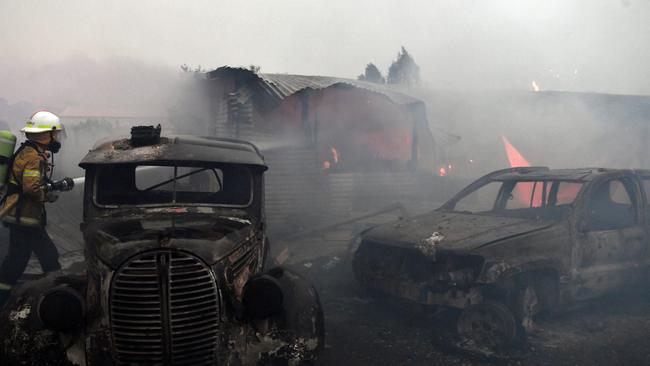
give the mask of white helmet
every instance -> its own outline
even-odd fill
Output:
[[[63,131],[64,129],[59,117],[52,113],[47,111],[39,111],[32,115],[26,123],[25,127],[21,129],[21,132],[30,133],[37,133],[53,131]]]

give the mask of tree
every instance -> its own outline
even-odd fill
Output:
[[[388,72],[387,82],[390,84],[399,84],[409,86],[416,86],[420,84],[420,71],[419,67],[415,62],[412,56],[408,53],[406,49],[402,46],[401,50],[398,54],[397,58],[391,65]]]
[[[187,64],[184,64],[180,66],[181,70],[186,73],[194,73],[201,74],[206,72],[208,70],[203,69],[199,64],[196,68],[192,68],[191,66]]]
[[[183,76],[197,80],[201,80],[206,78],[206,76],[207,70],[202,68],[200,64],[198,66],[194,68],[187,64],[184,64],[179,67],[181,68]]]
[[[358,76],[358,80],[366,81],[380,84],[384,84],[386,81],[385,79],[377,67],[372,63],[368,63],[365,69],[365,73]]]

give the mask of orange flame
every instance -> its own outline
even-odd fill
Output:
[[[535,80],[534,80],[531,82],[531,86],[534,92],[540,92],[540,90],[541,90],[539,86]]]
[[[531,165],[523,156],[508,140],[504,135],[502,138],[503,142],[509,162],[511,167],[529,167]],[[581,184],[574,184],[570,183],[560,185],[557,195],[558,202],[572,202],[581,189]],[[531,196],[533,187],[533,183],[519,183],[513,194],[519,202],[525,205],[529,205],[531,202]],[[541,196],[536,194],[532,201],[533,207],[537,207],[541,205]]]
[[[331,150],[334,163],[339,163],[340,155],[338,151],[335,147],[332,147]]]
[[[511,167],[530,167],[530,164],[523,156],[509,141],[505,136],[502,136],[502,140],[505,148],[509,163]],[[533,183],[519,183],[513,192],[513,196],[522,204],[527,205],[530,203],[530,198],[532,194]],[[539,204],[535,201],[534,204]]]
[[[509,141],[505,136],[502,136],[502,140],[504,145],[509,162],[511,167],[530,167],[531,165],[523,156]]]

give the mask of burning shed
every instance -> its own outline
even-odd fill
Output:
[[[209,92],[212,133],[218,136],[236,137],[252,141],[262,148],[270,168],[267,183],[268,188],[270,219],[278,224],[290,220],[294,229],[296,223],[291,217],[304,221],[321,220],[325,218],[339,218],[385,206],[396,201],[408,201],[412,194],[415,203],[415,192],[422,177],[431,185],[430,179],[435,166],[435,142],[427,121],[425,104],[421,100],[394,90],[387,86],[354,80],[331,77],[257,73],[248,69],[221,67],[207,74]]]
[[[415,167],[421,159],[425,165],[432,157],[433,138],[428,126],[424,103],[420,100],[391,89],[383,85],[341,78],[282,74],[258,74],[246,69],[223,67],[208,73],[210,85],[214,133],[218,135],[228,135],[262,142],[309,146],[316,149],[323,162],[329,162],[329,168],[335,168],[339,171]]]

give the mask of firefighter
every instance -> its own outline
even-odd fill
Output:
[[[41,111],[32,115],[21,132],[25,133],[26,140],[18,149],[9,160],[8,179],[0,213],[4,225],[9,227],[10,237],[9,250],[0,268],[0,310],[8,299],[12,287],[23,274],[32,252],[37,256],[44,274],[61,269],[57,249],[45,229],[46,221],[45,202],[54,202],[58,196],[56,192],[70,190],[74,184],[72,179],[68,178],[55,182],[50,180],[53,167],[48,161],[60,149],[64,131],[63,125],[55,114],[45,111]]]

